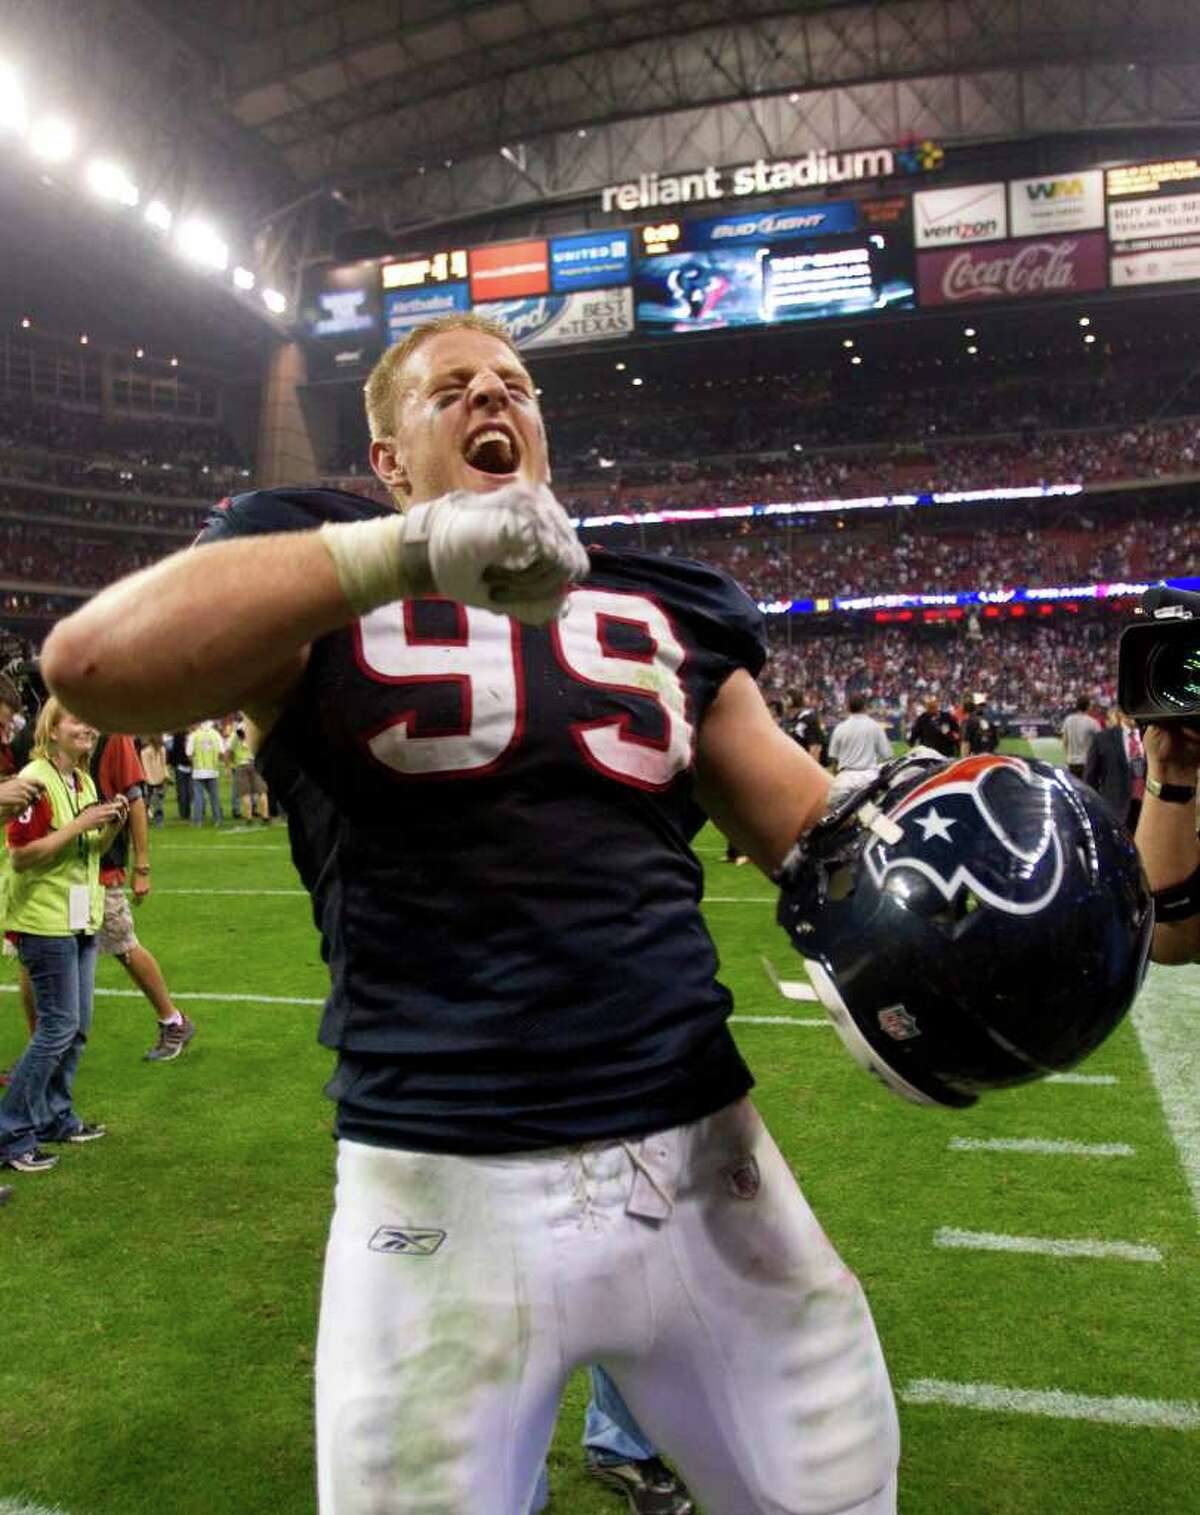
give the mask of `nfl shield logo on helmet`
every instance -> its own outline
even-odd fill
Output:
[[[879,1011],[877,1018],[881,1029],[894,1040],[899,1041],[909,1040],[920,1035],[920,1029],[915,1020],[902,1005],[895,1005]]]
[[[865,850],[864,858],[877,886],[903,895],[903,885],[895,876],[911,870],[927,878],[949,903],[970,895],[1006,914],[1025,916],[1043,911],[1057,895],[1064,876],[1064,861],[1051,798],[1051,785],[1056,782],[1017,757],[983,753],[951,764],[919,784],[889,813],[903,834],[896,843],[874,838]]]

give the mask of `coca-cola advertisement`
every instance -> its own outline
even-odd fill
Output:
[[[1090,232],[1077,235],[1029,238],[920,253],[917,258],[919,300],[921,307],[939,307],[1082,293],[1106,287],[1106,250],[1103,232]]]

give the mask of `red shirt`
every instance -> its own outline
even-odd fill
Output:
[[[52,813],[49,795],[44,790],[35,802],[18,815],[9,820],[6,825],[6,837],[9,847],[21,847],[47,836],[52,828]],[[70,780],[66,779],[65,783],[70,793]]]
[[[146,776],[131,736],[115,735],[108,738],[95,779],[101,800],[110,800],[136,786],[146,786]],[[101,866],[100,883],[105,886],[124,884],[126,871],[122,868],[108,868]]]

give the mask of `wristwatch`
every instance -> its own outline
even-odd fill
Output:
[[[1164,802],[1186,804],[1195,800],[1197,792],[1196,785],[1183,785],[1164,783],[1152,777],[1146,777],[1146,790],[1156,798]]]

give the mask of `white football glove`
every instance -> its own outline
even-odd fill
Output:
[[[590,562],[563,509],[547,486],[513,483],[483,495],[462,490],[410,508],[405,517],[405,554],[411,573],[423,543],[430,579],[438,592],[451,600],[504,613],[531,624],[544,624],[559,615],[570,583],[587,575]]]

